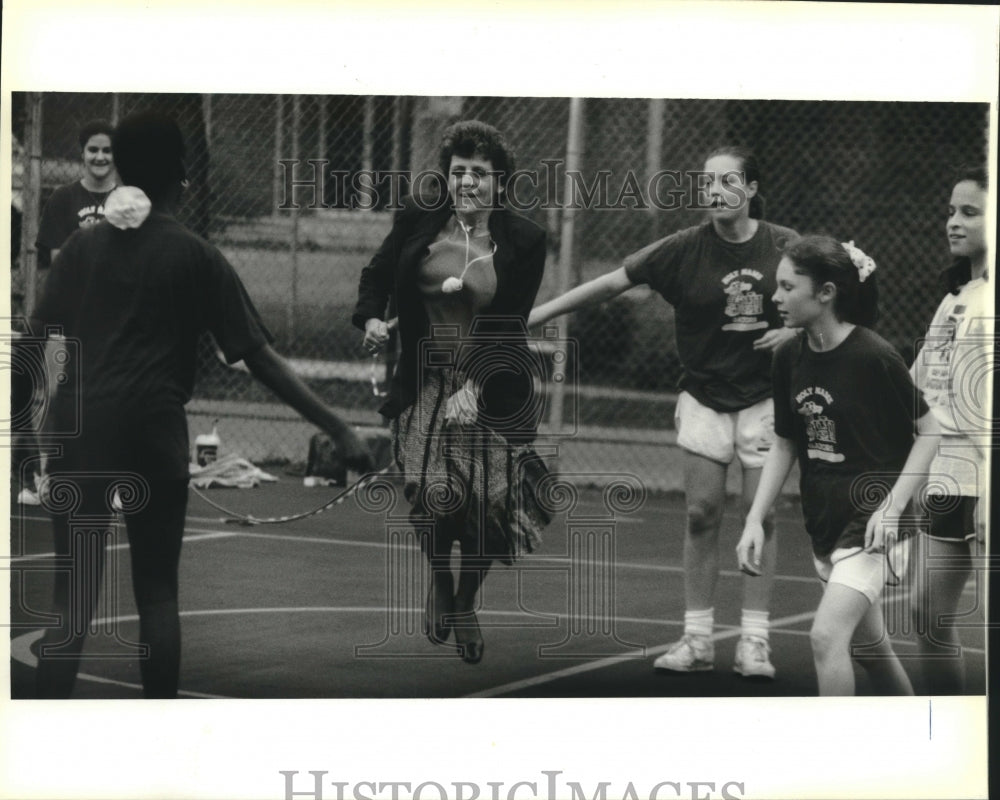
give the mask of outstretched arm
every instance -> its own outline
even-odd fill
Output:
[[[332,411],[292,370],[286,361],[269,345],[264,345],[243,359],[253,376],[277,394],[280,399],[330,435],[343,455],[347,466],[356,471],[365,473],[373,470],[373,463],[370,455],[365,447],[345,421]]]
[[[615,297],[636,285],[628,276],[624,267],[613,271],[578,286],[562,295],[532,309],[528,318],[529,327],[538,326],[554,318],[586,306],[595,305]]]

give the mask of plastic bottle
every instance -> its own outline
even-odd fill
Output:
[[[203,467],[217,460],[219,447],[221,443],[217,430],[218,419],[213,421],[213,427],[210,434],[200,434],[195,438],[196,462],[199,466]]]

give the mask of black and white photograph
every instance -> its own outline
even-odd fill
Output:
[[[2,108],[11,255],[3,338],[9,534],[4,537],[5,648],[0,699],[0,797],[545,800],[988,797],[990,493],[994,428],[998,10],[991,6],[721,2],[520,6],[291,3],[286,10],[217,2],[196,6],[5,5]]]

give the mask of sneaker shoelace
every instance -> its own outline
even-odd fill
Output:
[[[753,638],[747,638],[746,641],[750,649],[750,656],[753,661],[762,663],[767,661],[767,644],[761,640]]]

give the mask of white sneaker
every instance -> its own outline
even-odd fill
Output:
[[[775,679],[775,669],[770,660],[770,648],[767,640],[754,636],[743,636],[739,641],[736,648],[734,666],[734,671],[747,678],[758,678]]]
[[[20,491],[17,497],[17,502],[22,505],[39,506],[42,504],[37,493],[28,487],[24,487]]]
[[[710,637],[705,636],[685,634],[681,639],[671,645],[668,650],[654,661],[654,669],[682,672],[711,671],[714,667],[714,644]]]

